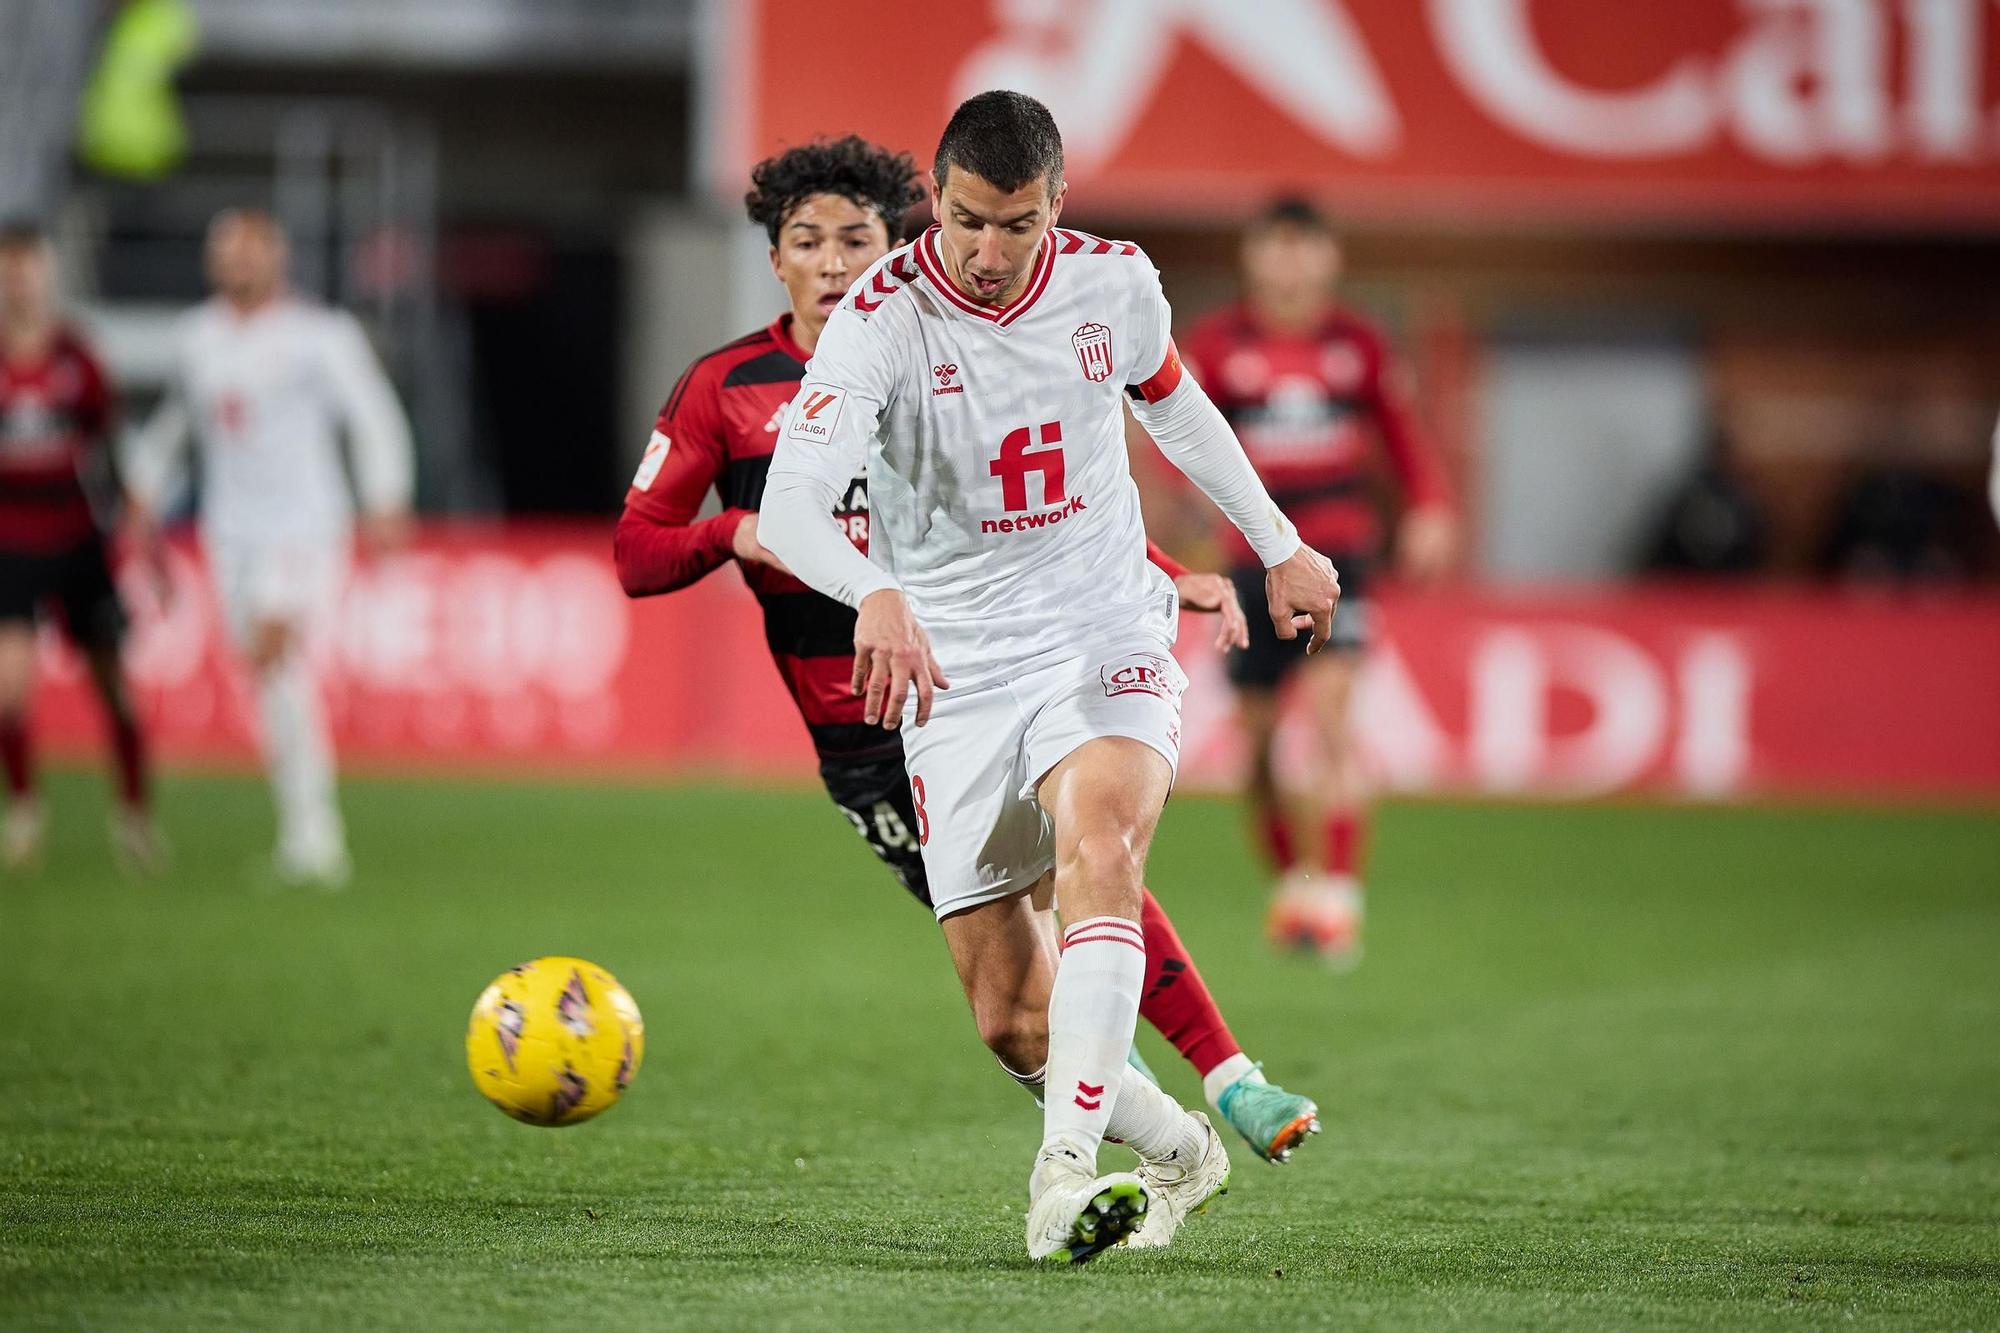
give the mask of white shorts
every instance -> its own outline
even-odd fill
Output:
[[[271,621],[287,622],[310,646],[329,630],[349,568],[348,548],[318,542],[298,545],[221,543],[209,545],[207,552],[227,628],[239,646],[249,647],[254,625]]]
[[[1121,736],[1147,743],[1177,771],[1180,742],[1180,702],[1187,678],[1164,647],[1147,651],[1086,655],[971,693],[938,692],[928,725],[915,727],[906,713],[903,736],[925,870],[937,918],[1020,892],[1033,884],[1054,865],[1054,841],[1049,818],[1037,799],[1035,787],[1052,768],[1089,739]]]

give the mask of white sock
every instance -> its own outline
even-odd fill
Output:
[[[1206,1137],[1197,1121],[1174,1098],[1142,1077],[1125,1076],[1105,1129],[1106,1138],[1124,1143],[1146,1161],[1158,1163],[1177,1161],[1190,1166],[1199,1158]]]
[[[1038,1109],[1042,1109],[1045,1103],[1046,1063],[1031,1073],[1021,1073],[995,1058],[1004,1073],[1019,1084],[1029,1093]]]
[[[280,847],[305,856],[335,855],[345,846],[344,830],[336,802],[332,749],[316,680],[303,654],[295,652],[260,677],[257,688],[267,766],[278,815]]]
[[[1137,922],[1107,915],[1076,922],[1066,928],[1049,1009],[1049,1049],[1043,1152],[1064,1150],[1094,1172],[1097,1150],[1118,1099],[1135,1030],[1145,966],[1143,936]]]
[[[1221,1093],[1233,1084],[1245,1078],[1250,1078],[1259,1083],[1266,1081],[1247,1056],[1239,1052],[1225,1059],[1203,1076],[1203,1091],[1206,1101],[1211,1105],[1218,1105]]]

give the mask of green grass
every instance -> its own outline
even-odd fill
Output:
[[[0,1324],[18,1327],[1090,1327],[1994,1327],[2000,1320],[2000,825],[1990,813],[1395,805],[1381,819],[1367,964],[1345,979],[1267,955],[1259,941],[1260,892],[1226,804],[1177,800],[1154,853],[1153,877],[1247,1045],[1280,1081],[1319,1095],[1328,1130],[1283,1171],[1240,1154],[1232,1192],[1163,1255],[1114,1253],[1079,1271],[1035,1272],[1024,1261],[1020,1209],[1037,1120],[978,1046],[935,933],[821,797],[804,792],[353,782],[347,792],[361,877],[343,896],[269,894],[254,887],[269,820],[260,784],[217,778],[170,781],[163,799],[178,865],[163,883],[130,885],[107,870],[99,781],[74,775],[54,781],[55,838],[38,877],[0,881]],[[550,951],[597,959],[627,982],[649,1017],[649,1059],[627,1101],[595,1124],[553,1133],[515,1125],[479,1101],[464,1071],[460,1035],[473,996],[504,965]],[[1145,1050],[1176,1093],[1198,1096],[1192,1074],[1149,1034]]]

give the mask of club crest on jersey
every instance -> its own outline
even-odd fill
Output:
[[[942,363],[933,367],[933,374],[938,382],[932,391],[934,396],[939,396],[964,393],[964,385],[957,380],[961,369],[954,363]]]
[[[1110,329],[1101,323],[1089,322],[1079,327],[1073,335],[1072,340],[1085,378],[1093,382],[1100,382],[1109,378],[1113,371],[1113,361]]]
[[[831,440],[843,408],[846,394],[843,388],[807,381],[793,405],[786,434],[788,438],[809,443],[826,443]]]

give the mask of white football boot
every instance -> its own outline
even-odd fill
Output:
[[[1096,1176],[1075,1157],[1060,1151],[1043,1154],[1030,1180],[1030,1205],[1025,1226],[1029,1258],[1039,1261],[1082,1263],[1111,1246],[1124,1242],[1143,1221],[1150,1204],[1142,1178],[1130,1172]]]
[[[335,893],[348,887],[352,875],[352,863],[344,842],[288,839],[281,842],[273,857],[273,867],[281,885],[290,888],[312,888]]]
[[[1134,1249],[1166,1247],[1188,1216],[1204,1211],[1209,1202],[1226,1191],[1230,1177],[1230,1163],[1225,1145],[1205,1114],[1197,1112],[1188,1113],[1199,1123],[1204,1136],[1199,1159],[1189,1163],[1176,1160],[1142,1161],[1137,1174],[1145,1186],[1151,1202],[1145,1216],[1127,1246]]]

